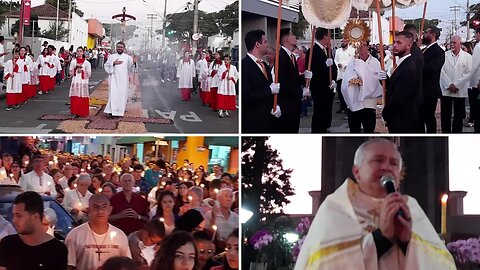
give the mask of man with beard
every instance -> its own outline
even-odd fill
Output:
[[[65,245],[50,235],[45,232],[42,222],[44,209],[42,198],[38,193],[31,191],[27,191],[18,195],[13,202],[13,222],[18,234],[10,235],[3,238],[0,243],[0,270],[13,269],[54,269],[63,270],[67,269],[67,256],[68,252]]]
[[[278,94],[280,90],[280,85],[273,83],[272,79],[271,70],[266,63],[261,60],[267,52],[268,45],[264,30],[252,30],[245,35],[245,43],[247,51],[247,56],[243,58],[241,66],[242,70],[242,76],[247,79],[242,82],[241,87],[242,95],[241,95],[243,107],[241,111],[242,115],[242,131],[245,133],[270,133],[273,129],[273,117],[281,117],[281,112],[280,108],[277,104],[276,110],[273,112],[273,95]]]
[[[423,101],[423,69],[424,61],[422,51],[417,45],[418,35],[418,30],[416,26],[412,24],[406,24],[404,27],[404,31],[407,31],[411,33],[413,37],[413,43],[411,49],[410,48],[411,57],[414,62],[417,69],[417,73],[416,75],[418,84],[416,89],[417,97],[417,106],[420,111],[420,106]],[[419,119],[417,120],[418,128],[418,132],[425,133],[425,128],[422,123],[421,112],[419,111],[418,114]]]
[[[440,75],[442,67],[445,61],[445,53],[441,47],[436,43],[440,36],[440,31],[436,26],[431,26],[425,32],[422,41],[427,47],[423,49],[423,57],[424,61],[423,72],[423,100],[420,109],[420,132],[424,133],[426,128],[427,133],[436,133],[437,126],[435,113],[438,99],[443,95],[440,88]]]
[[[133,58],[125,53],[124,54],[125,46],[124,42],[118,42],[116,45],[117,53],[109,56],[107,61],[104,66],[105,70],[108,74],[109,89],[108,102],[105,108],[104,112],[108,114],[107,118],[119,117],[123,117],[128,99],[129,83],[129,70],[133,63]]]
[[[413,44],[413,35],[407,31],[396,32],[393,50],[394,55],[399,57],[396,68],[387,82],[387,89],[384,108],[382,114],[390,133],[415,133],[418,129],[418,83],[417,68],[410,51]],[[378,74],[380,80],[387,79],[387,72],[380,70]]]

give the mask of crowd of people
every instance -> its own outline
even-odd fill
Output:
[[[235,65],[232,65],[232,57],[220,50],[213,52],[211,50],[205,51],[199,51],[193,55],[191,51],[185,48],[180,56],[173,50],[169,48],[157,53],[147,52],[140,60],[144,60],[147,68],[156,68],[160,70],[160,79],[163,84],[165,81],[178,82],[178,87],[182,100],[187,101],[191,100],[192,95],[198,94],[203,105],[208,105],[221,118],[230,116],[229,111],[235,111],[237,107],[236,97],[237,93],[236,86],[239,79],[239,73]],[[153,59],[156,59],[154,63]]]
[[[374,133],[376,127],[377,109],[383,107],[382,112],[383,121],[390,133],[437,133],[437,104],[440,100],[441,133],[462,133],[466,118],[467,97],[470,110],[468,118],[468,126],[474,127],[474,132],[480,132],[480,113],[478,95],[480,50],[475,45],[480,39],[480,29],[476,29],[474,41],[463,42],[459,36],[452,36],[449,43],[440,44],[441,30],[435,26],[429,27],[419,35],[417,27],[411,24],[406,24],[402,31],[396,32],[394,44],[381,46],[364,42],[354,48],[343,39],[340,48],[330,49],[331,40],[326,29],[317,28],[314,38],[313,48],[297,47],[297,39],[289,28],[280,29],[280,42],[278,83],[275,83],[275,48],[270,46],[262,30],[254,30],[246,33],[245,42],[248,53],[242,61],[242,76],[250,79],[242,84],[242,94],[243,104],[248,104],[242,112],[242,127],[246,133],[298,133],[300,128],[300,118],[307,115],[308,107],[313,104],[313,113],[311,123],[311,133],[326,133],[331,131],[334,98],[337,94],[340,105],[337,113],[347,113],[348,126],[351,133]],[[382,48],[384,52],[384,70],[381,69],[381,52]],[[277,108],[273,106],[274,94],[278,97]],[[309,68],[309,56],[312,52],[312,62]],[[383,96],[383,86],[385,82],[386,96]],[[379,101],[383,98],[383,106]]]
[[[0,243],[0,266],[9,269],[35,269],[40,265],[47,269],[69,269],[95,270],[102,269],[238,269],[239,222],[238,217],[238,178],[224,172],[220,165],[214,165],[212,174],[208,174],[202,165],[197,167],[186,159],[181,166],[158,159],[141,164],[136,158],[125,158],[114,164],[108,155],[78,155],[38,148],[32,137],[25,137],[16,151],[3,151],[0,172],[0,184],[20,186],[24,191],[13,202],[13,226],[2,226],[9,221],[3,220],[0,234],[3,238]],[[58,201],[76,222],[63,243],[54,239],[53,229],[55,222],[51,223],[51,208],[44,208],[41,196],[49,196]],[[27,260],[10,254],[27,254],[36,254]]]

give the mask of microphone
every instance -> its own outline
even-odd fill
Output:
[[[386,174],[381,177],[380,182],[387,192],[389,194],[391,193],[396,192],[395,183],[395,181],[394,177],[390,174]],[[398,216],[404,217],[404,213],[402,209],[399,209],[396,214]]]

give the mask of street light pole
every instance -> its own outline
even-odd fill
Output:
[[[164,6],[163,21],[163,27],[162,25],[163,31],[162,44],[162,48],[165,48],[165,42],[166,36],[165,38],[166,32],[166,24],[167,20],[166,16],[167,6],[167,0],[165,0]]]
[[[194,0],[194,16],[193,33],[191,36],[192,36],[198,32],[198,8],[199,0]],[[197,50],[197,40],[193,39],[193,49],[192,54],[195,54]]]
[[[152,46],[153,36],[153,20],[157,19],[156,14],[147,14],[147,19],[151,20],[150,35],[149,34],[150,40],[150,50],[154,47]]]
[[[69,0],[68,19],[68,42],[71,43],[72,43],[72,38],[71,27],[72,11],[72,0]]]

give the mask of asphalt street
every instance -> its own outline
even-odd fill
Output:
[[[238,132],[238,111],[230,112],[231,117],[221,118],[207,106],[202,106],[199,95],[193,95],[191,101],[181,101],[177,83],[167,81],[161,82],[159,69],[149,70],[140,67],[138,71],[142,95],[137,101],[142,101],[143,115],[152,118],[164,117],[172,119],[175,124],[169,125],[145,124],[148,133],[230,133],[234,134]],[[57,128],[61,121],[48,121],[38,120],[41,116],[49,114],[69,114],[68,96],[70,81],[65,81],[56,87],[55,91],[41,95],[29,100],[27,104],[21,105],[20,108],[9,111],[5,111],[6,106],[5,99],[0,100],[0,133],[7,134],[32,134],[61,133]],[[98,69],[93,72],[89,85],[90,92],[94,91],[95,87],[107,77],[103,69]]]

